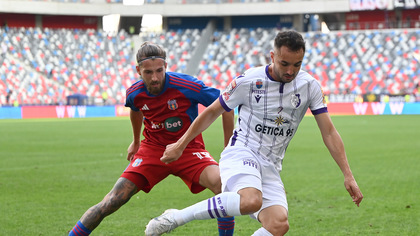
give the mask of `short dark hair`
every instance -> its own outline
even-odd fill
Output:
[[[283,46],[285,46],[291,50],[296,52],[302,49],[304,53],[305,51],[305,42],[301,34],[293,30],[288,30],[290,31],[283,31],[278,33],[275,38],[274,43],[274,47],[278,49],[279,49]]]
[[[153,58],[151,57],[162,58],[164,61],[166,58],[166,51],[161,46],[148,41],[147,41],[143,43],[137,53],[136,58],[137,62],[139,63],[146,58]]]

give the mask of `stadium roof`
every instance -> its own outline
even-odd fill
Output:
[[[92,3],[65,3],[55,2],[15,0],[0,0],[0,12],[9,13],[49,14],[54,15],[80,15],[101,16],[109,14],[119,14],[122,16],[140,16],[146,14],[160,14],[165,17],[188,16],[224,16],[247,15],[284,15],[308,13],[319,13],[350,12],[349,0],[301,0],[278,2],[267,2],[212,4],[205,4],[205,8],[202,4],[177,4],[173,3],[159,4],[147,4],[140,6],[126,6],[122,4],[103,3],[94,2]]]

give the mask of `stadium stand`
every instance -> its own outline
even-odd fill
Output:
[[[231,3],[253,3],[260,2],[258,3],[275,2],[287,2],[291,0],[208,0],[204,1],[200,0],[177,0],[178,3],[187,4],[207,4],[212,3],[216,4]]]
[[[101,31],[89,30],[70,30],[64,29],[56,30],[33,28],[9,28],[6,33],[5,29],[0,32],[3,36],[0,43],[6,47],[5,58],[2,62],[1,73],[4,84],[0,84],[6,87],[2,92],[1,96],[10,89],[17,92],[13,94],[20,104],[57,104],[65,101],[66,96],[76,93],[82,93],[96,99],[101,100],[103,92],[109,93],[109,104],[123,103],[125,96],[125,90],[136,80],[131,40],[125,32],[121,31],[114,38]]]
[[[414,55],[419,53],[420,47],[420,30],[416,29],[413,30],[404,29],[400,30],[381,30],[357,31],[345,31],[327,34],[322,34],[310,32],[305,34],[309,45],[304,64],[304,69],[310,73],[321,82],[325,93],[330,94],[344,94],[348,93],[359,94],[397,94],[412,93],[419,83],[420,79],[419,60]]]
[[[267,56],[272,46],[272,41],[277,31],[276,29],[265,29],[259,28],[255,29],[251,28],[243,28],[239,29],[232,29],[230,32],[226,33],[219,31],[214,32],[213,39],[214,37],[213,43],[209,45],[198,69],[198,77],[204,81],[218,88],[223,88],[235,77],[239,75],[245,70],[255,66],[264,65],[269,62]]]
[[[380,94],[389,94],[412,93],[420,81],[420,72],[418,56],[416,57],[420,51],[420,30],[412,29],[382,31],[378,30],[362,31],[339,31],[326,34],[318,32],[309,32],[304,34],[308,47],[303,64],[303,69],[307,71],[320,81],[326,94],[365,94],[369,93]],[[267,56],[272,47],[272,41],[277,31],[273,29],[260,29],[233,29],[230,33],[215,32],[215,38],[220,38],[209,46],[198,71],[198,76],[205,81],[210,81],[215,87],[222,88],[234,77],[251,67],[266,64],[270,60]]]
[[[144,4],[163,4],[164,2],[164,0],[144,0]],[[107,3],[123,3],[123,0],[106,0]]]
[[[170,71],[175,71],[185,73],[186,68],[189,61],[193,52],[197,46],[201,36],[201,31],[197,29],[182,29],[178,30],[169,30],[165,32],[161,33],[142,33],[141,38],[142,42],[146,41],[150,41],[162,45],[166,49],[168,53],[167,58],[168,66]]]
[[[48,1],[54,2],[65,3],[89,3],[92,1],[90,0],[29,0],[32,1],[45,1],[43,2]]]
[[[2,25],[0,29],[0,105],[4,105],[12,90],[10,100],[16,100],[21,104],[65,104],[66,96],[77,93],[85,94],[91,99],[90,103],[102,104],[104,94],[108,96],[108,104],[124,104],[125,90],[138,79],[135,69],[135,50],[142,41],[151,41],[162,45],[168,50],[168,70],[193,74],[209,85],[222,89],[235,77],[252,67],[270,63],[269,53],[273,44],[272,40],[279,28],[296,28],[303,32],[308,45],[302,69],[307,71],[320,81],[326,94],[394,94],[417,93],[420,82],[420,9],[409,9],[400,2],[395,10],[352,11],[341,8],[343,4],[314,4],[324,6],[318,10],[325,13],[335,10],[342,10],[337,13],[318,15],[330,26],[337,24],[328,34],[319,31],[305,32],[318,29],[304,21],[315,16],[305,13],[304,6],[311,6],[315,2],[324,3],[328,0],[291,1],[287,0],[144,0],[145,6],[137,7],[123,6],[122,0],[26,0],[16,1],[6,0],[0,2],[3,8],[0,18]],[[163,15],[163,31],[159,33],[140,33],[140,16],[145,9],[154,9]],[[101,17],[110,9],[121,14],[121,30],[115,35],[109,35],[101,29]],[[275,9],[282,5],[300,9],[302,13],[292,13],[286,16],[277,12],[267,17],[265,3]],[[236,7],[248,4],[256,15],[237,15]],[[90,16],[79,15],[77,11],[71,10],[67,3],[72,3],[85,12],[90,8],[96,9]],[[36,6],[50,6],[43,14],[34,9],[33,13],[25,14]],[[201,12],[207,3],[214,13]],[[224,10],[230,9],[228,13],[220,13],[217,4],[222,5]],[[26,7],[18,8],[16,2],[27,2]],[[214,27],[209,30],[208,25],[215,20]],[[182,9],[195,9],[185,13]],[[205,15],[196,17],[198,11]],[[337,3],[348,1],[333,0]]]
[[[102,102],[102,93],[107,92],[110,104],[124,104],[125,91],[138,77],[135,73],[135,64],[132,38],[122,30],[114,38],[99,30],[83,30],[24,28],[0,28],[2,51],[0,74],[0,100],[4,103],[8,90],[15,91],[12,98],[19,99],[19,104],[55,104],[64,102],[67,95],[81,93]],[[339,31],[326,34],[318,32],[309,32],[304,34],[308,47],[302,67],[320,81],[326,94],[389,94],[412,93],[420,82],[420,29],[402,29],[395,30]],[[276,29],[250,28],[233,29],[229,32],[215,31],[195,75],[209,85],[223,88],[236,76],[251,67],[266,64],[269,60],[268,56],[271,49]],[[184,72],[201,34],[199,29],[182,30],[143,34],[141,40],[159,43],[168,49],[169,71]]]

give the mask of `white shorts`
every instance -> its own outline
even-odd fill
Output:
[[[219,165],[222,183],[222,192],[237,192],[243,188],[252,187],[261,191],[263,195],[263,201],[262,208],[257,212],[251,215],[252,218],[257,219],[260,211],[270,206],[277,205],[283,206],[288,211],[288,207],[286,195],[283,183],[278,172],[273,163],[266,161],[248,148],[240,146],[231,146],[226,148],[222,153]]]

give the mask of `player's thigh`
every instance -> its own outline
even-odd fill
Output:
[[[219,165],[210,154],[209,152],[204,149],[196,148],[189,148],[185,149],[181,157],[176,161],[168,165],[171,169],[173,175],[180,177],[187,185],[193,193],[197,193],[202,191],[206,188],[208,188],[214,192],[220,192],[219,179],[220,177],[218,169],[213,169]],[[205,169],[207,169],[208,173],[204,175],[201,175]],[[212,167],[209,170],[208,167]]]
[[[221,184],[220,171],[218,166],[216,165],[210,165],[206,167],[205,167],[203,171],[201,172],[199,180],[199,184],[207,188],[216,194],[221,193]]]
[[[139,191],[141,190],[147,193],[157,184],[168,176],[171,172],[171,166],[164,163],[160,160],[160,158],[164,152],[164,148],[159,147],[152,145],[142,144],[133,159],[124,171],[121,176],[128,179],[137,185]]]
[[[221,175],[222,187],[222,191],[237,192],[244,188],[250,187],[258,189],[260,191],[262,191],[262,184],[261,179],[260,166],[259,162],[254,155],[250,149],[242,147],[228,147],[223,151],[219,166]]]

